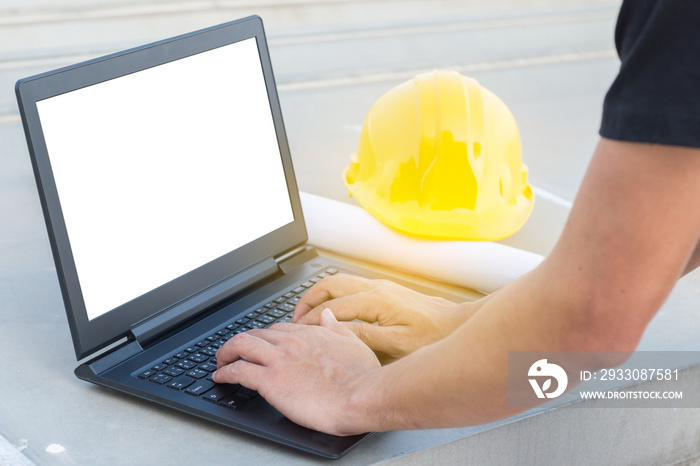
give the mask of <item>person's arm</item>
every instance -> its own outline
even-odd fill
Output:
[[[327,313],[321,321],[322,327],[289,325],[230,340],[218,353],[219,367],[214,379],[218,382],[240,383],[260,391],[273,405],[297,423],[336,435],[381,430],[459,426],[489,422],[517,413],[507,405],[507,351],[589,351],[593,358],[579,364],[587,370],[616,365],[622,361],[602,357],[596,361],[596,351],[633,350],[651,318],[661,306],[689,262],[700,236],[700,216],[695,213],[700,201],[700,150],[656,145],[625,143],[602,139],[597,148],[561,238],[550,256],[536,269],[500,290],[460,327],[445,338],[385,367],[353,355],[364,354],[360,346],[349,346],[339,353],[333,344],[336,338],[352,342],[351,333]],[[289,349],[316,336],[315,349],[298,355]],[[257,348],[265,348],[265,358],[255,356]],[[332,351],[334,364],[323,358]]]

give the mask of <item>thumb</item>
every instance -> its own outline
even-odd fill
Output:
[[[319,324],[324,327],[333,328],[338,326],[338,321],[333,313],[330,308],[325,308],[321,313],[319,319]]]
[[[329,308],[325,308],[321,313],[319,317],[319,322],[321,326],[328,328],[336,333],[354,337],[359,339],[374,351],[378,351],[384,353],[393,358],[396,352],[395,342],[392,338],[388,338],[392,333],[392,329],[385,328],[377,325],[373,325],[365,322],[339,322],[333,313]]]
[[[394,355],[396,351],[395,347],[396,343],[392,329],[379,326],[363,322],[343,322],[338,324],[343,326],[355,335],[373,350],[385,353],[388,355]]]
[[[319,322],[320,326],[325,327],[339,334],[354,335],[354,334],[339,322],[333,313],[330,308],[325,308],[321,313],[319,317]]]

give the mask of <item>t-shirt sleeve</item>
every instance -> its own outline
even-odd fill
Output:
[[[700,0],[625,0],[621,8],[615,33],[616,47],[621,60],[620,70],[605,98],[600,133],[603,137],[620,140],[696,147],[700,148]]]

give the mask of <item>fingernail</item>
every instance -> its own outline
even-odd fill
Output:
[[[337,321],[331,309],[327,308],[322,311],[322,317],[327,321],[333,322]]]
[[[215,379],[217,378],[218,370],[216,372],[215,370],[212,374],[212,378]]]

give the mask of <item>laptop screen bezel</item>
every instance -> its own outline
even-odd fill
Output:
[[[269,257],[279,255],[305,243],[307,238],[295,176],[261,18],[253,16],[71,66],[22,80],[17,83],[16,91],[36,180],[77,359],[81,359],[128,335],[133,325],[233,275],[251,265]],[[65,223],[37,108],[37,102],[42,100],[237,42],[255,37],[257,45],[268,97],[294,217],[294,221],[112,310],[89,321]]]

